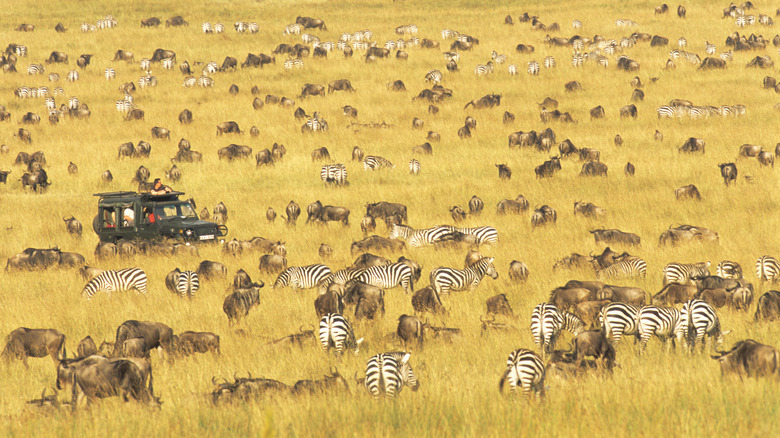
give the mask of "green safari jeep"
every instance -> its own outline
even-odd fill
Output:
[[[179,199],[183,192],[172,192],[161,195],[124,191],[120,192],[98,193],[94,195],[99,197],[98,212],[93,221],[93,229],[102,242],[116,242],[123,239],[128,240],[142,239],[144,240],[177,239],[189,242],[214,242],[226,236],[228,231],[226,226],[206,221],[200,220],[191,202]]]

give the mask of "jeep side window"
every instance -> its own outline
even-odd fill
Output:
[[[107,228],[115,228],[116,220],[116,215],[113,208],[105,208],[103,216],[103,226]]]
[[[122,211],[123,218],[122,227],[133,227],[135,224],[135,215],[132,203],[120,207]]]

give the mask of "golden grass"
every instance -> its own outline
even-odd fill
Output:
[[[514,348],[534,346],[528,325],[531,308],[569,279],[593,279],[590,272],[552,272],[553,262],[570,253],[600,253],[587,230],[613,227],[641,235],[639,248],[624,248],[648,261],[648,278],[615,282],[658,292],[662,267],[670,261],[738,260],[752,281],[754,260],[762,254],[779,254],[774,213],[779,203],[775,172],[751,160],[738,160],[740,178],[736,186],[725,188],[716,164],[734,160],[743,142],[775,147],[776,94],[759,89],[767,71],[745,69],[746,62],[764,52],[736,53],[726,71],[700,72],[680,59],[676,71],[661,70],[678,37],[686,36],[690,50],[702,55],[705,40],[725,49],[725,37],[736,28],[731,19],[720,19],[722,6],[701,1],[687,2],[688,20],[653,15],[654,4],[592,1],[497,5],[463,1],[217,2],[101,1],[99,5],[67,1],[42,9],[39,1],[23,0],[0,18],[0,40],[28,45],[29,57],[18,60],[19,73],[2,75],[0,100],[14,116],[0,127],[12,153],[0,157],[0,169],[9,169],[18,151],[45,151],[52,188],[37,196],[20,189],[21,167],[13,167],[8,184],[0,187],[4,236],[0,256],[9,257],[25,248],[52,246],[85,254],[90,264],[105,268],[140,266],[149,274],[150,295],[99,296],[88,303],[79,296],[84,283],[73,271],[0,273],[3,301],[0,334],[20,326],[57,328],[65,333],[71,353],[83,336],[112,340],[116,326],[129,319],[162,321],[179,331],[212,331],[221,335],[223,355],[181,359],[170,365],[154,357],[155,390],[165,403],[159,412],[112,399],[77,414],[40,412],[24,404],[54,382],[54,367],[49,359],[31,359],[29,370],[14,361],[0,371],[2,430],[12,435],[182,435],[386,436],[398,434],[460,436],[549,435],[686,436],[777,434],[778,398],[776,382],[722,380],[716,363],[703,354],[667,353],[655,339],[640,358],[629,341],[618,347],[619,368],[612,378],[588,377],[575,382],[548,377],[548,398],[541,404],[501,399],[496,386],[507,356]],[[405,392],[394,402],[374,402],[351,383],[370,355],[398,347],[384,341],[400,314],[413,312],[408,297],[398,290],[388,291],[385,317],[374,324],[355,323],[356,333],[368,340],[358,357],[328,358],[315,346],[300,350],[269,347],[266,342],[317,323],[312,304],[315,292],[261,289],[261,305],[241,324],[248,336],[237,336],[220,309],[229,281],[208,282],[192,302],[177,299],[164,288],[164,275],[175,267],[194,269],[202,259],[219,260],[233,273],[241,267],[270,286],[275,278],[257,272],[257,253],[228,258],[217,245],[200,247],[200,257],[147,257],[99,262],[91,255],[97,240],[90,228],[98,192],[135,189],[130,180],[140,164],[162,177],[181,137],[204,155],[203,164],[179,164],[185,176],[175,187],[210,209],[221,200],[228,206],[230,238],[259,236],[286,241],[290,266],[320,262],[316,252],[323,241],[336,249],[333,259],[324,262],[335,269],[351,264],[350,243],[362,237],[358,225],[366,203],[383,200],[408,204],[410,224],[416,228],[451,222],[448,209],[478,194],[486,203],[485,213],[466,224],[496,226],[502,242],[481,251],[496,258],[499,280],[486,279],[478,289],[445,298],[452,316],[436,323],[463,329],[463,340],[448,346],[433,342],[411,357],[422,386],[418,393]],[[178,60],[219,62],[229,55],[243,61],[247,53],[270,53],[280,42],[299,42],[281,32],[298,15],[321,17],[330,30],[316,33],[327,41],[368,27],[381,46],[400,24],[417,23],[420,36],[441,42],[441,49],[408,48],[408,62],[391,59],[365,65],[359,52],[346,61],[334,52],[327,60],[305,59],[302,71],[284,72],[280,55],[275,65],[215,74],[214,89],[183,89],[181,73],[152,66],[160,85],[134,93],[137,105],[147,113],[143,122],[124,122],[114,106],[120,84],[140,78],[138,62],[159,47],[176,51]],[[503,17],[527,11],[562,26],[561,36],[572,36],[571,19],[583,20],[582,34],[619,39],[635,30],[669,37],[670,47],[652,48],[644,42],[624,52],[643,66],[637,74],[591,65],[576,70],[570,66],[570,49],[547,47],[528,24],[503,25]],[[23,113],[45,114],[42,99],[17,100],[12,93],[17,86],[52,86],[45,76],[27,77],[26,64],[45,60],[53,49],[70,55],[70,65],[46,65],[64,78],[81,52],[95,55],[78,83],[57,83],[91,107],[91,118],[31,127],[33,145],[22,144],[12,136]],[[560,141],[568,137],[579,147],[597,148],[610,169],[608,178],[582,179],[577,159],[564,159],[562,171],[550,180],[535,180],[532,169],[553,154],[506,149],[509,132],[544,129],[537,104],[549,95],[579,122],[573,125],[550,124]],[[320,376],[336,365],[352,386],[352,395],[272,399],[244,405],[212,406],[208,400],[212,377],[263,376],[288,383]],[[264,218],[269,205],[281,215],[290,199],[304,206],[316,200],[351,209],[350,227],[270,224]],[[654,110],[674,97],[704,105],[745,104],[749,114],[741,119],[658,120]],[[256,84],[265,94],[291,97],[310,114],[317,110],[331,123],[329,133],[303,136],[290,110],[268,105],[254,112],[249,89]],[[505,292],[519,317],[516,334],[481,334],[479,319],[486,297]],[[719,311],[723,328],[733,331],[726,343],[746,338],[780,346],[780,333],[774,324],[754,324],[751,313]],[[255,169],[253,160],[219,163],[216,150],[231,143],[250,145],[256,152],[277,142],[286,145],[289,154],[276,167]],[[528,61],[554,55],[559,66],[536,77],[507,75],[505,65],[488,77],[474,78],[472,66],[489,61],[491,49],[507,55],[523,72]],[[496,217],[494,205],[522,193],[535,206],[550,204],[559,214],[557,225],[533,230],[528,215]],[[718,244],[660,247],[657,238],[668,226],[686,223],[712,228],[721,235]],[[461,53],[460,73],[445,72],[440,29],[455,29],[481,39],[474,51]],[[339,189],[324,188],[309,152],[325,145],[335,161],[347,164],[351,186]],[[427,113],[428,103],[410,101],[424,87],[424,74],[433,67],[444,71],[444,84],[455,92],[436,117]],[[420,248],[404,253],[424,266],[421,288],[435,266],[462,266],[463,253]],[[327,82],[348,77],[357,91],[299,100],[302,84]],[[423,143],[428,129],[442,134],[432,156],[419,157],[423,172],[416,179],[406,172],[412,146]],[[368,173],[349,159],[354,145],[395,162],[394,170]],[[629,103],[632,77],[640,76],[646,96],[636,121],[619,120],[618,108]],[[116,160],[117,145],[142,140],[153,144],[149,160]],[[188,28],[140,29],[139,20],[154,15],[164,20],[179,13],[191,22]],[[348,103],[359,110],[358,123],[387,122],[392,129],[352,131],[340,108]],[[599,222],[572,216],[573,201],[590,201],[609,210]],[[235,119],[244,131],[257,125],[261,137],[215,135],[216,123]],[[531,271],[530,282],[518,286],[507,279],[506,268],[513,259],[525,261]],[[464,103],[492,92],[503,94],[500,108],[463,111]],[[82,34],[77,27],[111,14],[118,18],[119,28]],[[691,135],[707,141],[705,155],[683,156],[675,149]],[[702,202],[676,202],[673,189],[693,182],[703,194]],[[61,217],[72,214],[86,226],[83,241],[66,235]],[[455,134],[468,114],[479,122],[471,140],[461,141]],[[258,35],[238,35],[231,27],[236,20],[260,22]],[[200,33],[202,21],[223,22],[228,29],[221,36]],[[499,182],[494,163],[508,163],[514,173],[510,182]],[[172,129],[172,141],[150,139],[152,125]],[[135,52],[135,63],[111,62],[118,48]],[[184,107],[194,112],[193,125],[180,126],[176,117]],[[564,94],[563,83],[578,79],[585,91]],[[607,118],[590,122],[588,109],[603,105]],[[615,28],[617,17],[639,21],[638,29]],[[513,50],[519,42],[536,46],[534,55],[520,55]],[[408,91],[391,93],[384,85],[401,78]],[[12,32],[22,21],[37,25],[33,34]],[[627,179],[621,171],[628,160],[636,165],[637,176]],[[98,178],[108,168],[116,180],[106,187]],[[118,78],[107,83],[102,69],[114,66]],[[518,116],[514,125],[501,124],[504,110]],[[68,161],[79,164],[79,176],[67,176]],[[425,120],[425,130],[411,130],[413,117]],[[772,38],[775,28],[745,29]],[[60,20],[70,29],[65,35],[52,30]],[[652,141],[656,128],[666,136],[662,144]],[[238,97],[226,93],[232,83],[241,88]],[[626,143],[619,149],[611,141],[618,133]],[[772,286],[756,283],[757,297]]]

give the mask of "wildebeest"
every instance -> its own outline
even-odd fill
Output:
[[[326,95],[324,86],[320,84],[312,84],[308,83],[303,86],[301,93],[298,97],[301,99],[304,99],[309,96],[324,96]]]
[[[328,86],[328,95],[334,91],[349,91],[351,92],[356,91],[352,86],[348,79],[341,79],[330,82]]]
[[[735,163],[722,163],[718,165],[720,169],[724,182],[727,186],[732,182],[736,185],[737,173],[738,175],[737,168]]]
[[[576,335],[572,342],[572,347],[578,366],[586,356],[591,356],[595,358],[597,362],[601,362],[607,370],[611,370],[615,364],[615,350],[601,331],[584,331]]]
[[[717,241],[719,238],[717,233],[707,228],[688,225],[681,225],[674,228],[671,227],[662,233],[659,239],[660,244],[664,245],[669,244],[675,245],[682,242],[699,241]]]
[[[566,92],[571,92],[579,91],[583,90],[581,84],[577,81],[569,81],[571,82],[567,82],[564,86]]]
[[[131,338],[125,340],[122,347],[121,354],[123,357],[134,358],[150,359],[149,350],[146,345],[144,338]]]
[[[595,107],[590,110],[590,115],[591,119],[600,119],[605,117],[605,112],[604,108],[600,105],[596,107]]]
[[[355,259],[354,263],[352,264],[351,268],[356,269],[366,269],[370,267],[377,266],[384,266],[391,265],[392,261],[386,258],[382,257],[369,253],[363,253]]]
[[[706,142],[702,139],[690,137],[678,149],[679,152],[683,152],[692,153],[698,152],[705,153]]]
[[[176,56],[175,52],[159,48],[154,51],[152,58],[149,60],[152,62],[159,62],[164,59],[169,58],[175,60]]]
[[[652,297],[652,304],[660,304],[669,306],[672,305],[686,302],[693,299],[698,290],[697,285],[684,285],[676,283],[669,283],[660,291]]]
[[[769,166],[774,167],[774,160],[775,156],[773,153],[766,151],[762,151],[758,154],[757,159],[759,163],[765,166]]]
[[[201,279],[205,280],[209,280],[215,278],[225,278],[228,272],[227,268],[221,263],[207,260],[205,260],[200,263],[196,272]]]
[[[560,158],[558,157],[552,157],[551,159],[546,161],[542,164],[538,166],[534,169],[535,175],[536,173],[536,178],[541,178],[552,177],[556,171],[561,171]]]
[[[142,19],[141,22],[141,26],[144,27],[156,27],[160,25],[161,24],[161,20],[157,17],[149,17],[151,18]]]
[[[711,57],[705,57],[702,61],[698,68],[699,70],[720,69],[725,69],[727,64],[725,60],[719,58]]]
[[[117,359],[109,360],[92,356],[82,360],[88,363],[75,369],[72,375],[73,389],[73,397],[71,401],[71,408],[75,411],[85,397],[91,404],[95,399],[122,395],[125,401],[131,397],[137,401],[152,405],[159,405],[159,400],[153,396],[151,389],[144,384],[148,377],[151,386],[152,375],[150,366],[147,374],[140,368],[149,364],[139,363],[132,359]]]
[[[514,317],[513,311],[505,294],[502,293],[488,298],[486,301],[487,314],[502,315],[510,317]]]
[[[171,27],[186,26],[190,24],[181,16],[176,15],[166,20],[166,27]]]
[[[607,176],[608,169],[607,165],[599,161],[588,161],[583,164],[580,174],[580,176]]]
[[[428,286],[415,292],[412,298],[412,305],[415,310],[415,312],[419,314],[427,312],[438,314],[446,315],[447,312],[443,305],[439,296],[431,286]]]
[[[507,199],[500,201],[497,205],[496,212],[498,215],[511,214],[519,214],[523,212],[528,210],[529,206],[528,200],[521,194],[517,198],[513,200]]]
[[[719,351],[719,356],[713,355],[711,357],[720,362],[722,374],[736,373],[741,379],[743,374],[749,377],[769,376],[778,374],[780,371],[780,352],[775,348],[771,346],[758,343],[750,339],[737,342],[730,351]]]
[[[633,176],[635,173],[635,167],[632,163],[628,162],[624,168],[624,172],[626,175],[627,176]]]
[[[529,271],[526,265],[522,262],[513,259],[509,266],[509,277],[511,281],[518,282],[522,282],[528,280]]]
[[[543,205],[543,206],[535,210],[531,218],[532,226],[536,227],[542,225],[550,223],[555,223],[557,220],[557,212],[553,209],[547,205]]]
[[[415,344],[419,348],[423,348],[424,335],[423,324],[421,320],[414,316],[403,314],[398,319],[398,324],[396,332],[399,339],[406,345]]]
[[[657,35],[654,35],[651,40],[651,47],[662,46],[664,46],[668,45],[668,38]]]
[[[125,121],[139,120],[143,120],[145,115],[144,111],[138,108],[134,108],[127,112],[127,113],[124,118]]]
[[[80,341],[77,347],[77,358],[84,358],[98,353],[97,347],[94,341],[90,336],[86,336],[85,338]]]
[[[361,221],[360,226],[364,236],[367,236],[369,232],[374,232],[376,228],[376,222],[373,217],[369,215],[365,215]]]
[[[186,356],[196,353],[207,353],[211,351],[217,355],[221,355],[220,348],[220,337],[214,333],[206,332],[201,332],[187,331],[173,336],[173,343],[175,351]]]
[[[624,232],[617,229],[599,229],[597,230],[591,230],[590,233],[593,234],[596,243],[603,242],[609,244],[640,245],[640,237],[633,233]]]
[[[143,338],[146,345],[146,349],[150,350],[160,347],[171,357],[172,351],[172,340],[173,332],[171,328],[163,323],[147,321],[128,320],[124,322],[117,328],[113,354],[114,358],[120,356],[126,340],[136,338]]]
[[[50,64],[51,63],[68,63],[68,55],[63,52],[57,51],[52,51],[49,57],[45,62]]]
[[[27,361],[27,357],[44,357],[48,355],[55,361],[66,358],[65,339],[65,335],[58,331],[53,329],[32,329],[21,327],[11,332],[6,338],[6,344],[0,356],[7,360],[12,358],[21,359],[26,367],[28,366]]]
[[[117,50],[113,59],[113,61],[130,61],[134,60],[134,54],[131,52],[119,49],[120,50]]]
[[[81,223],[72,216],[68,218],[63,217],[63,220],[66,224],[67,232],[80,238],[81,238],[83,229]]]
[[[318,295],[314,302],[315,309],[318,319],[330,313],[334,313],[343,314],[344,308],[344,303],[343,298],[345,291],[343,286],[336,283],[332,283],[328,287],[325,293]]]
[[[229,319],[229,324],[231,325],[235,322],[239,322],[244,317],[248,315],[251,308],[259,305],[259,286],[254,286],[249,288],[239,289],[234,291],[223,300],[223,310]]]
[[[287,268],[287,261],[285,257],[279,255],[273,254],[267,254],[260,257],[259,262],[259,270],[270,274],[279,273]]]
[[[311,153],[312,161],[317,161],[330,160],[331,158],[328,150],[325,146],[320,148],[316,149]]]
[[[229,121],[225,122],[217,124],[217,135],[221,135],[227,133],[235,133],[240,134],[243,132],[239,128],[238,122],[233,121]]]
[[[376,219],[386,219],[389,217],[398,216],[402,221],[403,224],[408,222],[407,208],[405,205],[398,203],[393,203],[382,201],[380,202],[366,204],[366,214]]]
[[[757,306],[754,318],[756,321],[761,320],[766,320],[771,321],[776,319],[780,319],[780,292],[774,290],[770,290],[762,295],[757,302]]]
[[[406,242],[395,239],[390,239],[375,235],[372,235],[360,241],[353,242],[350,249],[352,256],[355,256],[362,253],[370,251],[385,252],[401,252],[405,247]]]
[[[41,119],[40,116],[34,113],[30,112],[24,114],[21,120],[21,123],[26,124],[39,124]]]
[[[585,161],[598,162],[600,159],[600,152],[597,150],[589,148],[583,148],[579,150],[579,157],[580,161]]]
[[[499,178],[504,181],[511,179],[512,172],[508,165],[504,164],[497,164],[495,165],[498,169],[499,173]]]
[[[477,109],[488,108],[492,108],[496,106],[500,106],[500,102],[502,95],[493,93],[494,94],[489,94],[477,99],[475,99],[467,103],[464,107],[465,110],[470,105]]]
[[[323,379],[317,380],[300,380],[295,383],[291,390],[292,395],[310,394],[313,395],[320,393],[344,393],[349,394],[350,392],[348,385],[344,377],[339,374],[338,369],[329,374],[324,376]]]
[[[296,23],[301,25],[307,29],[319,29],[323,31],[327,31],[327,28],[323,20],[307,17],[298,16],[296,19]]]
[[[627,105],[620,108],[619,113],[621,118],[632,117],[630,118],[636,119],[637,117],[637,108],[635,105],[631,104]]]
[[[675,196],[677,200],[686,199],[692,199],[701,200],[702,197],[696,186],[691,184],[675,189]]]
[[[575,216],[579,214],[585,217],[594,218],[600,218],[606,215],[606,209],[599,207],[592,203],[588,202],[588,203],[576,201],[574,203],[573,211]]]

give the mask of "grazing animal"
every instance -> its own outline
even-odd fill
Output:
[[[415,279],[415,270],[406,261],[399,261],[399,262],[384,266],[374,266],[368,268],[356,277],[356,281],[364,283],[384,289],[388,289],[401,286],[407,294],[412,293]]]
[[[780,319],[780,292],[774,290],[770,290],[758,298],[756,310],[754,317],[755,321],[762,320],[770,320]]]
[[[207,353],[211,351],[218,356],[221,354],[220,349],[220,337],[214,333],[206,332],[201,332],[187,331],[174,336],[173,344],[176,351],[187,356],[196,353]]]
[[[463,270],[452,268],[440,267],[432,270],[430,274],[430,284],[438,294],[449,294],[449,291],[472,290],[478,286],[484,276],[487,275],[494,279],[498,279],[498,273],[493,264],[494,257],[488,257],[480,260],[469,268]]]
[[[147,278],[146,274],[143,270],[136,268],[128,268],[120,270],[111,270],[105,271],[89,281],[82,291],[82,295],[89,300],[98,292],[102,291],[108,293],[134,290],[138,293],[147,295]]]
[[[398,324],[396,333],[400,340],[406,345],[414,343],[419,348],[423,347],[424,334],[423,323],[420,319],[414,316],[403,314],[398,319]]]
[[[235,322],[239,322],[242,318],[247,316],[252,308],[259,305],[259,291],[263,283],[249,287],[235,290],[223,300],[223,310],[227,316],[231,325]]]
[[[32,329],[21,327],[11,332],[6,338],[6,344],[0,356],[7,360],[12,358],[21,359],[26,367],[28,366],[27,361],[27,357],[44,357],[48,355],[55,361],[65,359],[66,355],[65,344],[65,335],[58,331],[53,329]]]
[[[494,165],[498,168],[499,174],[499,178],[503,181],[505,181],[511,179],[512,172],[508,165],[504,164],[498,164]]]
[[[729,351],[718,351],[719,355],[711,355],[712,358],[719,361],[723,377],[724,376],[731,373],[735,373],[742,379],[743,374],[749,377],[756,377],[777,375],[780,371],[780,352],[774,347],[756,342],[750,339],[737,342]]]
[[[69,218],[63,218],[63,220],[66,224],[66,226],[68,233],[76,236],[81,238],[83,229],[81,223],[72,216]]]
[[[514,260],[510,264],[509,269],[509,273],[508,275],[511,280],[518,283],[526,281],[528,279],[529,271],[527,266],[522,262]]]
[[[585,324],[580,318],[568,312],[558,309],[555,305],[543,303],[536,306],[533,310],[531,318],[531,329],[534,339],[534,343],[545,352],[549,352],[553,347],[557,338],[562,330],[568,331],[575,335],[584,330]]]
[[[716,313],[713,307],[709,304],[701,300],[695,299],[687,302],[681,307],[679,321],[675,330],[676,339],[682,342],[683,346],[690,346],[691,352],[695,347],[696,342],[701,342],[703,350],[706,345],[703,340],[705,335],[711,338],[715,337],[715,347],[721,345],[723,341],[723,335],[729,333],[721,331],[720,324]]]
[[[514,393],[519,388],[522,392],[524,396],[530,396],[532,391],[543,397],[545,390],[544,385],[545,369],[544,364],[541,358],[538,354],[530,350],[521,348],[511,352],[507,360],[507,367],[499,382],[499,391],[503,394],[506,388],[510,393]]]
[[[737,174],[738,176],[737,168],[735,163],[722,163],[718,165],[721,171],[721,175],[724,179],[724,183],[728,186],[732,183],[736,184]]]
[[[675,331],[680,319],[680,311],[672,307],[661,307],[653,305],[641,307],[638,316],[638,327],[640,339],[640,351],[644,350],[648,341],[652,335],[656,335],[665,343],[670,338],[675,336]]]
[[[405,386],[409,386],[415,392],[419,387],[419,383],[409,363],[410,353],[398,352],[379,354],[371,357],[368,361],[366,367],[365,387],[373,397],[378,397],[383,395],[389,398],[395,397]]]
[[[691,184],[675,189],[675,196],[677,200],[688,199],[692,199],[701,200],[702,196],[696,186]]]
[[[433,288],[428,286],[415,292],[412,298],[412,304],[416,313],[421,314],[427,312],[435,314],[442,314],[446,315],[447,313],[446,309],[444,308],[439,296]]]
[[[331,274],[331,269],[325,265],[319,264],[297,267],[291,267],[284,270],[277,278],[273,285],[273,289],[289,286],[295,291],[299,289],[308,289],[316,287],[322,281],[328,278]]]
[[[638,341],[639,337],[638,318],[640,307],[635,305],[619,302],[613,302],[602,307],[599,313],[599,318],[600,326],[607,340],[614,343],[620,342],[623,335],[635,335]]]
[[[780,262],[775,258],[771,256],[761,256],[756,263],[756,277],[761,281],[769,281],[773,283],[780,280]]]
[[[702,279],[710,275],[708,267],[710,266],[710,261],[693,264],[673,263],[667,264],[663,269],[664,277],[663,284],[666,285],[671,283],[686,284],[691,284],[695,280]]]
[[[327,314],[321,318],[319,326],[319,338],[323,351],[328,352],[332,347],[335,351],[336,355],[340,355],[347,349],[354,349],[354,354],[357,355],[361,344],[364,338],[356,339],[351,326],[347,320],[341,314]]]

